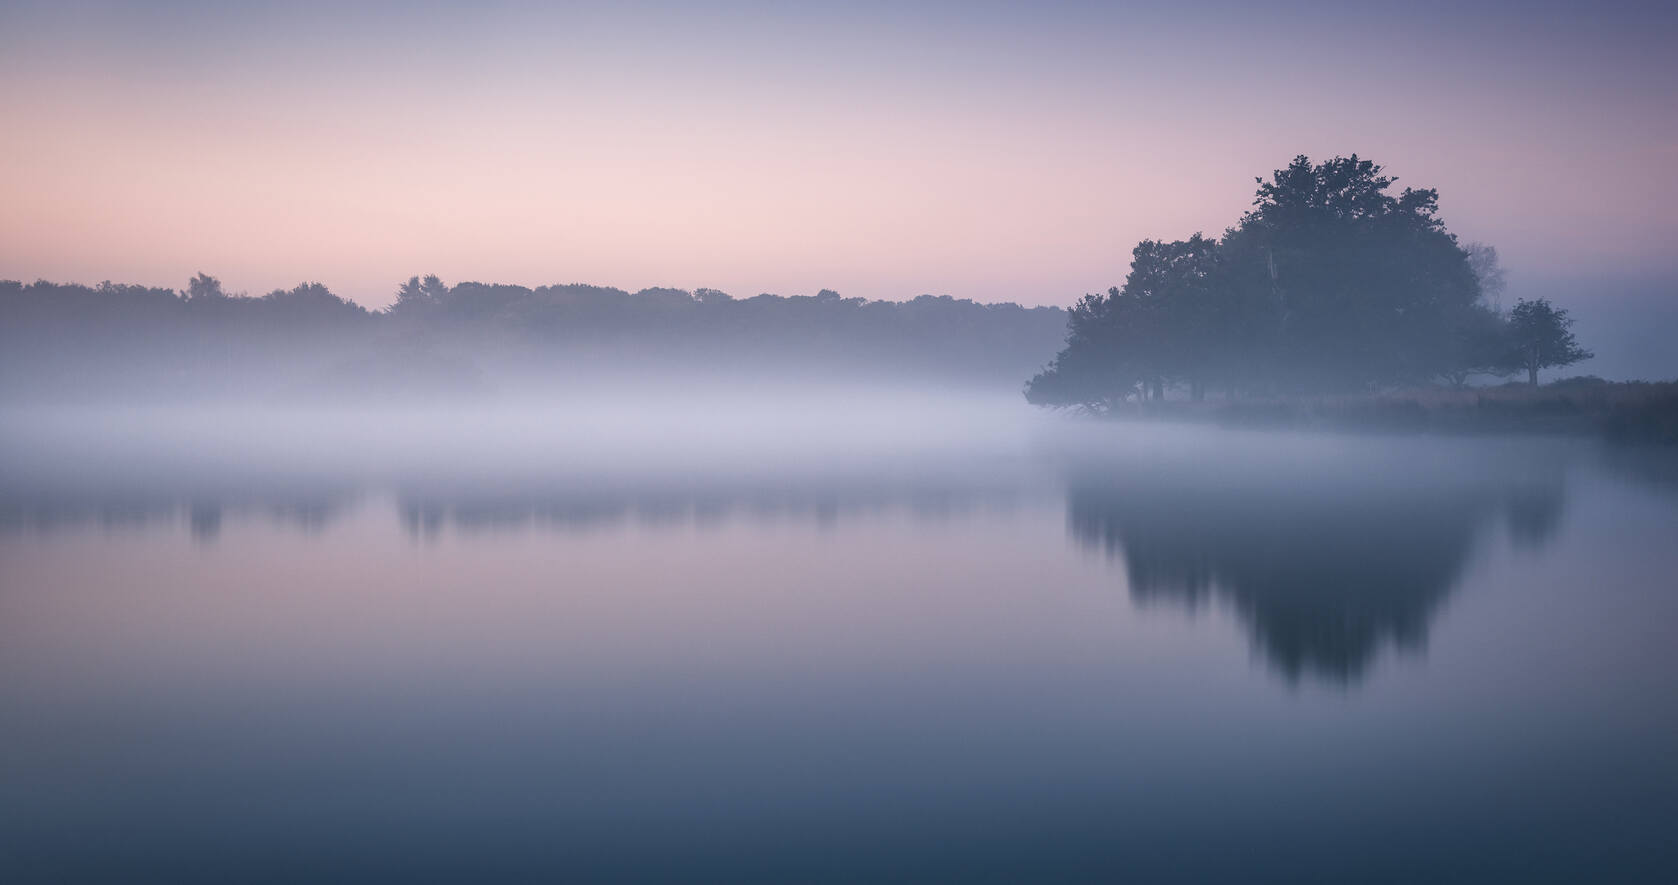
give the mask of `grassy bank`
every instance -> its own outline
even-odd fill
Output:
[[[1250,398],[1196,402],[1171,401],[1130,404],[1112,413],[1113,417],[1204,421],[1238,427],[1288,427],[1423,432],[1478,433],[1529,433],[1602,436],[1616,441],[1678,445],[1678,382],[1608,382],[1588,378],[1570,379],[1534,388],[1524,385],[1466,389],[1427,389],[1354,396]]]

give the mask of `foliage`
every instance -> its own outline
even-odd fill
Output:
[[[1070,314],[1066,346],[1049,366],[1027,384],[1028,401],[1105,410],[1131,396],[1160,398],[1166,385],[1184,385],[1196,400],[1213,384],[1231,393],[1352,393],[1441,381],[1463,386],[1471,375],[1508,372],[1504,322],[1484,296],[1503,287],[1503,274],[1494,248],[1477,244],[1465,250],[1443,226],[1434,189],[1398,190],[1378,165],[1355,155],[1314,164],[1302,155],[1258,184],[1253,206],[1219,241],[1198,234],[1179,242],[1144,241],[1135,248],[1126,282],[1105,296],[1087,295]]]
[[[468,282],[450,286],[434,275],[407,279],[389,310],[372,313],[313,282],[255,297],[227,293],[216,278],[198,273],[181,292],[158,288],[0,281],[0,397],[262,395],[279,391],[363,390],[371,385],[417,393],[422,389],[578,390],[607,381],[721,379],[733,383],[776,383],[796,377],[832,382],[933,381],[977,386],[1011,385],[1054,348],[1065,324],[1065,311],[924,295],[907,302],[870,301],[825,290],[813,296],[735,298],[715,290],[646,289],[639,292],[578,284],[529,287]]]
[[[1132,270],[1123,287],[1110,290],[1106,297],[1086,295],[1070,313],[1068,346],[1053,363],[1027,384],[1027,399],[1038,404],[1075,404],[1102,410],[1138,390],[1159,392],[1166,378],[1188,377],[1200,380],[1199,370],[1219,364],[1218,340],[1226,314],[1217,302],[1220,291],[1213,283],[1216,272],[1216,242],[1197,234],[1184,242],[1143,241],[1132,250]]]
[[[1507,361],[1510,365],[1527,371],[1530,385],[1537,386],[1539,369],[1566,366],[1592,358],[1594,354],[1579,346],[1571,329],[1573,321],[1566,310],[1553,308],[1546,299],[1527,300],[1521,299],[1510,312]]]

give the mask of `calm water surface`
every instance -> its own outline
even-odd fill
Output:
[[[381,453],[390,440],[350,435],[236,446],[212,427],[118,439],[82,425],[9,424],[0,490],[0,867],[5,881],[529,880],[1678,881],[1678,468],[1673,458],[1564,441],[1316,436],[1117,426],[977,430],[968,440],[910,430],[832,444],[728,445],[724,436],[493,433],[497,443]]]

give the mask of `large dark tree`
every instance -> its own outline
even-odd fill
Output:
[[[1436,190],[1407,188],[1396,195],[1390,192],[1394,182],[1378,165],[1353,155],[1314,165],[1303,155],[1259,185],[1254,206],[1225,238],[1226,261],[1247,263],[1246,281],[1258,278],[1268,284],[1266,328],[1257,330],[1273,351],[1265,355],[1272,382],[1295,390],[1362,390],[1393,384],[1425,382],[1458,367],[1457,327],[1479,309],[1480,289],[1468,256],[1438,218]]]
[[[1134,247],[1130,272],[1123,287],[1110,289],[1106,296],[1086,295],[1070,313],[1068,346],[1046,370],[1028,382],[1027,397],[1030,402],[1048,405],[1077,405],[1102,411],[1133,394],[1161,399],[1166,382],[1182,380],[1198,393],[1217,365],[1223,318],[1215,285],[1216,242],[1197,234],[1185,241],[1169,242],[1146,240]]]
[[[1133,394],[1142,395],[1155,367],[1148,365],[1149,348],[1147,339],[1153,324],[1146,307],[1138,298],[1125,297],[1117,287],[1105,295],[1086,295],[1069,312],[1067,345],[1049,365],[1026,384],[1026,399],[1033,404],[1053,406],[1078,406],[1097,411],[1107,411]]]
[[[1132,270],[1122,291],[1125,296],[1139,300],[1152,324],[1146,340],[1151,388],[1155,398],[1161,398],[1163,381],[1184,381],[1198,398],[1209,376],[1218,373],[1228,313],[1216,283],[1217,261],[1217,242],[1198,233],[1187,240],[1172,242],[1143,241],[1133,252]]]
[[[1530,385],[1537,387],[1539,369],[1566,366],[1594,357],[1593,353],[1579,346],[1571,329],[1573,322],[1566,310],[1553,308],[1547,299],[1520,300],[1510,312],[1508,334],[1510,348],[1509,363],[1527,371]]]
[[[1182,384],[1197,399],[1210,383],[1228,390],[1315,392],[1358,391],[1444,379],[1462,382],[1473,372],[1496,371],[1503,361],[1500,317],[1484,303],[1480,280],[1497,271],[1495,252],[1482,251],[1476,263],[1438,218],[1436,191],[1410,188],[1393,194],[1394,180],[1373,163],[1354,156],[1313,164],[1303,155],[1259,184],[1253,207],[1219,242],[1198,235],[1179,242],[1144,241],[1136,247],[1126,283],[1103,296],[1087,296],[1070,315],[1067,346],[1047,369],[1028,384],[1027,398],[1035,403],[1105,408],[1141,389],[1158,397],[1164,384]]]

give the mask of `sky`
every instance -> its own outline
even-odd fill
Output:
[[[1136,240],[1222,232],[1251,202],[1255,179],[1302,153],[1318,159],[1354,152],[1383,164],[1404,185],[1438,188],[1446,225],[1464,239],[1497,245],[1510,274],[1510,292],[1678,292],[1678,4],[1560,3],[828,4],[731,2],[713,4],[0,2],[0,278],[182,286],[198,270],[252,295],[314,279],[367,306],[382,306],[411,274],[533,285],[571,282],[805,294],[829,287],[849,296],[901,299],[925,293],[1058,306],[1121,282]]]

